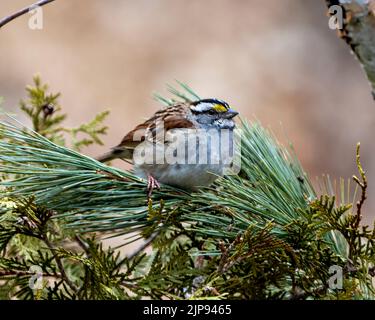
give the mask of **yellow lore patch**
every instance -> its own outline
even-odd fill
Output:
[[[228,109],[224,106],[220,104],[214,104],[213,109],[218,112],[220,113],[228,111],[226,110]]]

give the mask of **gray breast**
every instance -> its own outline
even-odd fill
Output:
[[[172,185],[185,189],[195,189],[200,186],[209,186],[219,176],[223,175],[223,169],[231,164],[233,156],[233,129],[220,130],[212,128],[201,129],[186,129],[170,130],[166,136],[167,144],[149,144],[144,146],[145,153],[148,153],[148,157],[145,157],[144,162],[135,162],[136,175],[137,174],[145,179],[149,173],[161,183]]]

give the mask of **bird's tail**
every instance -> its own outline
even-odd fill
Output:
[[[110,151],[101,155],[101,156],[95,158],[97,161],[102,162],[107,162],[115,159],[119,157],[118,155],[113,152],[113,151],[114,150]]]
[[[132,153],[130,150],[126,149],[117,149],[115,148],[110,151],[101,155],[101,156],[95,158],[97,161],[102,162],[107,162],[119,158],[124,160],[128,162],[131,158],[132,160]]]

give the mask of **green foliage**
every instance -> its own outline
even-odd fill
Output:
[[[91,121],[76,128],[69,129],[61,125],[66,118],[66,114],[61,113],[62,109],[58,102],[58,98],[60,97],[60,93],[47,93],[48,89],[48,85],[42,83],[39,76],[33,77],[34,86],[30,85],[26,87],[28,97],[27,101],[21,100],[20,105],[20,109],[27,114],[32,121],[33,130],[52,141],[60,145],[65,145],[64,133],[71,134],[72,146],[75,150],[79,150],[83,147],[96,143],[101,145],[102,143],[100,136],[106,134],[108,128],[102,124],[105,119],[108,115],[110,111],[105,111],[100,113]]]
[[[34,204],[33,199],[23,201],[15,200],[10,208],[5,210],[8,215],[5,226],[1,229],[0,238],[4,254],[0,259],[0,275],[3,281],[2,292],[8,294],[3,298],[38,299],[130,299],[130,290],[134,290],[132,297],[138,296],[133,284],[135,279],[133,275],[134,269],[143,261],[144,255],[130,261],[126,258],[121,259],[119,253],[115,253],[112,249],[103,250],[102,245],[94,238],[85,239],[61,230],[55,220],[51,219],[54,214],[47,209]],[[33,253],[25,255],[19,252],[20,242],[15,237],[20,235],[26,236],[31,240],[36,240],[36,242],[29,241],[21,246],[31,246],[35,248]],[[43,280],[38,284],[38,276]],[[10,235],[5,239],[4,234]]]
[[[92,120],[88,123],[82,125],[77,128],[70,129],[72,136],[73,142],[73,146],[75,150],[81,150],[82,147],[86,147],[93,144],[97,144],[102,145],[103,143],[100,138],[100,135],[106,134],[108,127],[101,125],[105,119],[109,114],[109,111],[105,111],[100,113]],[[81,134],[85,134],[89,137],[79,139],[78,136]]]
[[[326,190],[320,195],[316,192],[293,151],[280,145],[272,135],[258,123],[241,122],[241,170],[239,174],[219,179],[213,186],[192,194],[167,186],[155,191],[152,200],[147,202],[145,181],[128,172],[108,166],[77,152],[81,148],[94,143],[101,143],[100,136],[107,131],[102,123],[108,113],[99,114],[94,120],[75,129],[67,129],[62,126],[64,117],[58,104],[58,94],[47,94],[47,87],[36,77],[34,87],[28,87],[29,100],[21,103],[21,109],[30,116],[34,130],[26,129],[12,121],[0,123],[0,157],[3,193],[0,197],[0,297],[28,299],[138,299],[142,297],[181,299],[374,299],[375,295],[373,284],[375,249],[375,231],[361,225],[363,204],[367,196],[367,179],[360,161],[358,145],[356,159],[360,178],[353,178],[360,194],[341,184],[341,195],[335,195],[329,179],[325,180]],[[123,259],[117,250],[103,248],[101,237],[105,236],[124,236],[124,246],[144,237],[146,243],[140,250]],[[183,92],[169,86],[174,98],[168,100],[156,94],[156,99],[166,105],[181,101],[191,101],[199,98],[190,87],[178,82]],[[342,271],[343,288],[332,287],[332,267]],[[33,266],[38,266],[44,282],[37,288],[30,288],[30,279],[37,280]],[[64,145],[64,132],[72,139],[73,151]],[[45,116],[43,106],[54,105],[52,114]],[[147,255],[143,253],[148,244],[152,246],[152,252]]]
[[[60,114],[61,108],[57,103],[60,93],[53,93],[47,94],[48,87],[46,84],[42,84],[39,76],[34,76],[34,86],[27,86],[26,90],[28,94],[28,101],[21,100],[20,105],[21,110],[27,114],[32,121],[33,129],[42,135],[51,138],[62,129],[58,127],[67,116],[64,114]]]
[[[41,299],[122,299],[130,298],[129,294],[133,287],[132,273],[137,265],[143,260],[145,256],[131,260],[121,258],[111,249],[103,250],[101,242],[93,238],[84,239],[63,227],[64,222],[53,219],[57,212],[35,202],[35,197],[25,194],[15,197],[11,196],[11,189],[6,189],[0,199],[0,263],[0,298]],[[57,101],[60,94],[47,94],[48,86],[42,84],[39,77],[34,77],[34,86],[27,86],[28,100],[20,102],[21,108],[31,119],[36,137],[41,140],[42,144],[36,144],[43,149],[43,142],[55,141],[55,153],[46,151],[43,156],[34,162],[39,171],[48,168],[48,162],[40,167],[44,159],[50,159],[66,143],[62,133],[70,133],[73,141],[72,145],[75,150],[94,143],[101,144],[100,135],[105,134],[107,127],[101,125],[108,114],[107,110],[99,114],[93,120],[74,129],[67,129],[61,125],[66,117]],[[9,143],[18,147],[18,152],[24,154],[18,160],[32,169],[30,154],[38,149],[28,148],[35,139],[20,142],[19,136],[4,134],[0,143]],[[27,170],[17,170],[17,165],[12,161],[15,169],[2,171],[3,176],[2,181],[4,186],[9,181],[20,181],[26,189],[33,185],[23,181]],[[50,167],[57,170],[57,166],[50,162]],[[0,126],[2,132],[9,123]],[[64,166],[69,170],[70,164],[65,162]],[[82,134],[86,134],[86,138],[78,138]],[[49,176],[45,176],[46,180],[55,178]],[[73,182],[66,178],[68,185]],[[43,280],[38,284],[39,275]],[[21,136],[26,131],[20,130]]]

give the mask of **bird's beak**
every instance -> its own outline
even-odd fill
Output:
[[[226,113],[225,111],[224,118],[228,119],[232,119],[233,118],[239,114],[238,112],[230,108],[231,109],[226,110],[228,111]]]

